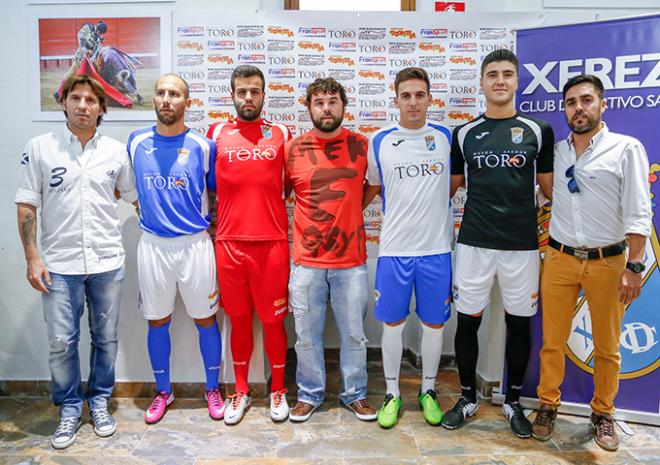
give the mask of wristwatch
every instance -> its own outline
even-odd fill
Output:
[[[626,269],[634,273],[640,273],[644,271],[646,267],[645,266],[642,262],[636,261],[632,261],[634,262],[627,262],[626,265]]]

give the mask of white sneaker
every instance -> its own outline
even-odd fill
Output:
[[[286,397],[287,390],[284,389],[279,391],[275,391],[270,394],[270,415],[272,420],[277,422],[286,420],[289,415],[289,408]]]
[[[224,422],[228,425],[233,425],[239,423],[245,414],[251,403],[251,397],[245,393],[239,392],[228,397],[224,414]]]

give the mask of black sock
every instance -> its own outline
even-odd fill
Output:
[[[505,399],[505,403],[518,402],[522,388],[524,377],[528,362],[531,346],[531,342],[530,327],[531,317],[527,317],[511,315],[507,313],[505,316],[507,330],[506,349],[506,358],[508,378]]]
[[[477,400],[475,376],[479,349],[477,333],[482,319],[482,315],[476,316],[465,315],[459,312],[458,314],[457,327],[454,343],[456,360],[458,368],[461,385],[461,395],[474,404]]]

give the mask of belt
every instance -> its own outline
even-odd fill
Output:
[[[595,248],[575,248],[560,243],[552,238],[549,238],[549,245],[553,248],[561,252],[575,257],[581,260],[593,259],[597,259],[606,257],[619,255],[625,252],[626,246],[626,242],[625,240],[615,244],[603,247]]]

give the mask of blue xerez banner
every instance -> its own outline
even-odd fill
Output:
[[[615,403],[618,409],[658,414],[660,401],[660,315],[658,304],[660,300],[660,258],[658,200],[660,196],[660,139],[657,128],[660,122],[660,15],[636,18],[518,31],[516,52],[520,61],[520,77],[517,101],[520,111],[547,120],[553,127],[558,141],[570,134],[564,116],[561,91],[565,82],[574,75],[585,73],[598,75],[606,88],[607,109],[602,117],[611,130],[638,138],[646,148],[650,165],[650,184],[653,197],[653,235],[647,246],[643,294],[626,309],[620,342],[622,361],[619,393]],[[567,358],[565,379],[562,388],[562,401],[588,405],[592,397],[594,348],[591,332],[591,318],[586,300],[581,294],[576,305],[571,335],[566,348]],[[533,350],[527,374],[524,396],[535,398],[539,373],[538,358],[541,342],[541,318],[538,314],[533,324]],[[547,221],[540,215],[540,230],[546,229]]]

